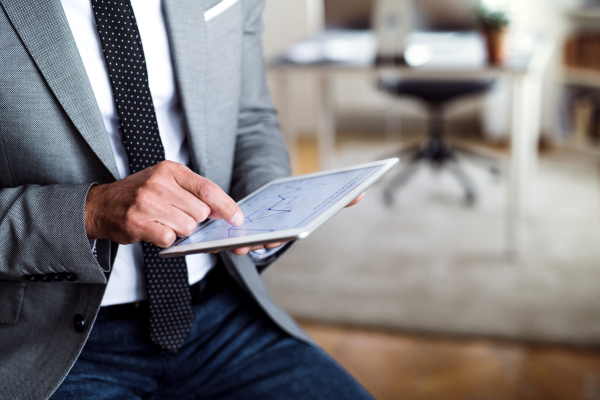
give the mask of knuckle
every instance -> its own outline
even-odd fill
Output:
[[[211,211],[210,207],[203,203],[200,203],[202,204],[198,206],[196,210],[197,215],[196,216],[197,221],[200,222],[204,221],[210,215]]]
[[[169,160],[166,160],[162,161],[158,164],[157,165],[162,173],[170,175],[174,175],[182,166],[181,164]]]
[[[162,170],[167,170],[171,168],[171,166],[172,162],[168,160],[163,160],[156,165],[157,169]]]
[[[176,237],[175,233],[172,230],[168,229],[163,229],[158,236],[157,240],[155,244],[159,247],[165,248],[170,246],[174,241]]]
[[[181,230],[182,236],[188,236],[192,234],[195,229],[197,225],[196,222],[191,219],[187,221],[186,221],[184,225]]]
[[[152,198],[150,191],[146,190],[139,190],[136,194],[136,195],[134,203],[135,206],[141,209],[145,209],[147,206],[151,201],[151,196]]]
[[[172,175],[172,168],[173,168],[171,164],[174,164],[170,161],[166,160],[159,163],[152,167],[153,168],[152,172],[148,178],[147,182],[156,182],[162,180],[164,176],[168,175]]]
[[[160,173],[155,173],[150,175],[145,182],[143,186],[143,187],[148,188],[153,188],[162,184],[164,179],[162,173],[161,175],[160,170],[156,170]]]
[[[198,215],[198,219],[197,217],[198,222],[200,222],[204,221],[209,218],[210,214],[211,214],[210,210],[202,210]]]
[[[215,190],[215,184],[207,179],[200,179],[196,184],[196,188],[201,197],[206,198],[210,197],[214,192]]]

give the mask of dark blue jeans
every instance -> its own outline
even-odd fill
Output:
[[[162,352],[150,342],[146,324],[142,318],[116,320],[99,316],[77,362],[51,400],[71,399],[109,399],[113,400],[142,399],[230,399],[257,400],[280,399],[288,400],[299,399],[365,400],[372,398],[353,378],[320,349],[290,337],[277,327],[245,292],[225,273],[215,284],[202,286],[194,307],[194,324],[180,351],[173,355]]]

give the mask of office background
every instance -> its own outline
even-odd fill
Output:
[[[512,75],[498,73],[503,67],[480,67],[493,74],[494,86],[483,94],[458,97],[444,106],[444,132],[451,144],[464,144],[493,159],[492,165],[468,154],[459,156],[459,164],[474,184],[478,196],[472,205],[465,202],[463,189],[447,168],[420,167],[405,185],[395,190],[392,203],[384,195],[394,173],[372,188],[359,206],[342,212],[307,239],[298,243],[264,276],[276,300],[301,321],[318,342],[356,376],[378,399],[600,399],[600,95],[600,3],[592,1],[564,0],[487,0],[486,5],[507,11],[509,52],[531,47],[534,39],[544,44],[543,66],[530,73],[541,85],[536,98],[524,99],[523,104],[539,101],[540,111],[528,109],[536,133],[531,135],[535,155],[524,164],[535,163],[519,191],[519,214],[511,221],[512,180],[525,166],[515,159],[514,117],[515,88]],[[473,11],[476,1],[394,0],[285,0],[266,0],[264,42],[270,85],[276,105],[282,112],[282,128],[292,149],[295,174],[364,162],[398,154],[399,149],[425,140],[431,116],[424,102],[409,96],[396,96],[380,89],[380,69],[329,69],[326,87],[320,74],[331,62],[287,66],[282,80],[281,60],[294,45],[335,29],[370,30],[381,53],[383,31],[393,14],[400,22],[393,23],[400,39],[395,48],[400,55],[407,48],[405,38],[428,30],[479,32]],[[323,120],[323,96],[332,99],[333,134],[331,147],[324,147],[319,134]],[[332,52],[355,51],[343,41],[334,42]],[[498,167],[500,174],[490,172],[490,165]],[[405,166],[410,155],[400,158]]]

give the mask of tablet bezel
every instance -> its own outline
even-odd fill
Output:
[[[270,186],[276,184],[311,178],[382,165],[382,168],[331,206],[314,220],[304,227],[238,237],[215,240],[178,246],[180,242],[186,240],[189,236],[181,238],[168,248],[161,251],[158,255],[163,258],[175,257],[193,254],[230,250],[242,247],[303,239],[307,237],[322,224],[338,212],[393,168],[399,161],[398,157],[368,163],[313,173],[276,179],[267,183],[248,195],[237,203],[241,204]],[[194,232],[208,224],[213,221],[206,221],[199,225]]]

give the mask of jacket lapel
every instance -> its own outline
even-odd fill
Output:
[[[0,0],[0,3],[48,85],[67,115],[92,149],[116,180],[120,178],[108,136],[94,94],[63,9],[60,0]]]
[[[194,162],[194,170],[201,175],[206,175],[207,150],[206,123],[205,83],[204,78],[205,74],[206,34],[204,16],[203,2],[195,0],[164,0],[164,14],[169,35],[172,59],[174,66],[175,76],[188,130],[188,142]]]

